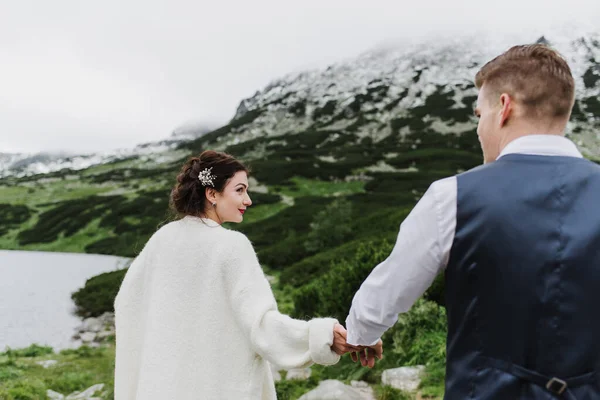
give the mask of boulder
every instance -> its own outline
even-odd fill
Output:
[[[88,343],[93,342],[96,337],[96,333],[94,332],[85,332],[80,335],[81,341],[87,344]]]
[[[99,341],[103,341],[107,338],[115,335],[115,332],[113,331],[102,331],[97,334],[95,340]]]
[[[49,400],[64,400],[65,396],[61,394],[52,390],[48,389],[46,393],[47,396]]]
[[[375,394],[372,387],[366,382],[362,381],[357,381],[353,380],[350,382],[350,386],[360,393],[363,399],[366,400],[376,400]]]
[[[80,331],[87,332],[97,332],[101,331],[103,327],[103,323],[97,318],[91,317],[84,320],[81,327],[80,326]]]
[[[100,400],[100,397],[93,397],[97,392],[101,392],[104,387],[104,384],[96,384],[85,390],[81,392],[75,392],[67,396],[64,400]]]
[[[99,320],[105,324],[114,325],[115,318],[114,313],[110,312],[106,312],[100,316],[99,319]]]
[[[424,372],[425,366],[413,366],[411,367],[403,367],[385,370],[382,375],[382,383],[385,385],[389,385],[397,389],[408,392],[412,392],[416,391],[421,381],[421,374]]]
[[[47,390],[46,394],[49,400],[101,400],[101,397],[94,397],[97,393],[102,391],[104,387],[104,384],[96,384],[85,390],[81,392],[74,392],[65,397],[65,396],[57,392],[51,390]]]
[[[306,368],[302,369],[289,369],[286,375],[286,380],[306,380],[310,378],[312,372],[310,368]]]
[[[58,361],[56,360],[41,360],[43,361],[38,361],[35,363],[42,366],[45,368],[47,368],[54,365],[58,363]]]
[[[319,386],[313,390],[301,396],[299,400],[365,400],[361,393],[357,390],[336,380],[327,380],[320,382]]]

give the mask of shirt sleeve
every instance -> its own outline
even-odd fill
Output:
[[[374,268],[355,295],[346,322],[348,333],[347,340],[350,345],[373,345],[378,341],[384,332],[396,323],[399,314],[407,311],[431,284],[438,273],[446,267],[456,227],[456,204],[457,190],[456,177],[450,177],[433,183],[401,225],[395,246],[388,258]]]
[[[330,318],[317,318],[307,321],[294,319],[279,312],[270,286],[260,266],[252,245],[244,235],[236,233],[236,246],[232,250],[225,269],[225,278],[232,309],[239,326],[244,330],[257,354],[268,361],[284,369],[307,367],[314,363],[325,365],[332,365],[338,362],[340,358],[331,348],[333,341],[333,329],[337,320]]]

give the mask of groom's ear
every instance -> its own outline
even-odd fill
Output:
[[[500,127],[504,126],[507,122],[513,111],[513,102],[509,94],[503,93],[500,97],[500,102],[501,108],[499,112],[500,116],[500,122],[499,120]]]

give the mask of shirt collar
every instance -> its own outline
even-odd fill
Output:
[[[537,134],[523,136],[516,139],[511,142],[503,149],[498,158],[508,154],[526,154],[533,155],[556,156],[568,156],[572,157],[583,158],[583,156],[572,141],[563,136],[555,135],[549,135]]]

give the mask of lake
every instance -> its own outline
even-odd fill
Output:
[[[81,319],[73,314],[74,304],[71,299],[71,293],[84,286],[86,280],[101,273],[111,271],[125,267],[129,260],[125,258],[101,255],[21,251],[8,251],[0,250],[0,353],[7,346],[14,348],[26,347],[33,343],[51,346],[55,349],[63,349],[79,345],[71,339],[77,326],[81,323]]]

